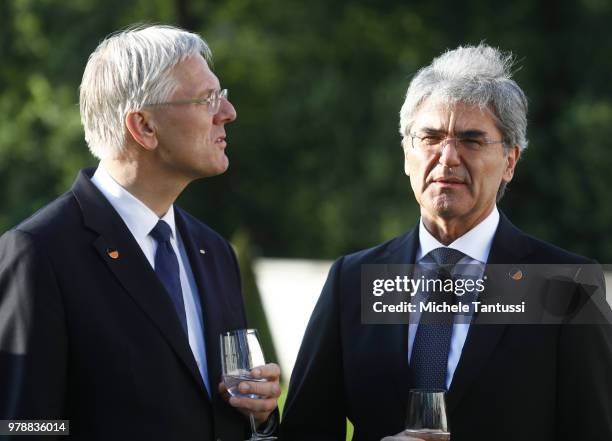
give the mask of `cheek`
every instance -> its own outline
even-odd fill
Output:
[[[489,195],[496,194],[500,184],[504,176],[504,168],[496,164],[481,168],[482,172],[478,174],[478,180],[474,187],[474,191],[483,194]]]
[[[416,163],[407,156],[406,155],[404,163],[404,169],[405,173],[409,178],[411,187],[416,196],[421,193],[421,186],[420,182],[422,181],[420,172],[418,167]]]
[[[410,185],[414,194],[417,199],[417,201],[421,193],[421,187],[417,180],[414,176],[410,176]]]
[[[406,175],[410,177],[411,175],[410,163],[405,155],[404,162],[404,171]]]
[[[414,155],[411,149],[405,153],[404,158],[404,168],[405,174],[411,178],[411,181],[417,180],[422,177],[424,166],[424,162]]]
[[[210,139],[212,123],[203,118],[198,118],[194,117],[189,120],[185,122],[182,126],[184,129],[184,135],[192,139],[197,140],[206,140]]]

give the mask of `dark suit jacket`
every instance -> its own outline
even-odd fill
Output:
[[[561,319],[558,324],[542,325],[493,324],[471,326],[447,396],[452,441],[479,441],[612,440],[612,327],[602,325],[576,325]],[[282,441],[317,440],[345,440],[345,417],[354,423],[353,441],[375,441],[403,430],[408,392],[411,387],[411,374],[408,362],[408,325],[361,325],[360,278],[362,264],[414,263],[418,242],[418,229],[374,248],[340,258],[333,266],[311,318],[293,372],[281,427]],[[514,263],[527,264],[560,263],[582,264],[591,262],[528,236],[517,229],[502,215],[492,246],[488,263]]]
[[[70,191],[0,238],[0,419],[70,419],[71,440],[182,440],[244,440],[246,419],[224,402],[215,391],[220,380],[219,333],[246,326],[237,261],[229,243],[214,231],[180,209],[176,208],[176,224],[183,239],[197,285],[203,310],[209,381],[213,397],[209,398],[188,343],[168,295],[133,237],[117,213],[90,180],[91,171],[82,171]],[[119,253],[116,259],[111,256],[113,249]]]

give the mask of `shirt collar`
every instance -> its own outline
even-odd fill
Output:
[[[148,236],[159,220],[163,220],[170,226],[172,233],[172,237],[176,237],[175,230],[175,222],[173,206],[172,204],[165,215],[160,219],[153,211],[114,180],[101,164],[97,168],[91,180],[105,196],[122,219],[132,234],[137,240],[141,240]]]
[[[495,205],[492,211],[484,220],[460,237],[447,246],[460,251],[469,257],[482,263],[486,262],[489,254],[500,217],[498,209]],[[416,257],[417,262],[420,260],[435,248],[444,247],[425,227],[421,217],[419,225],[419,246]]]

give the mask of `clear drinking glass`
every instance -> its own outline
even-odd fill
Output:
[[[262,378],[258,379],[252,378],[251,374],[251,370],[256,367],[265,365],[265,360],[256,329],[239,329],[220,334],[220,344],[223,380],[231,396],[245,396],[254,399],[261,398],[255,394],[243,394],[238,391],[238,386],[242,381],[257,382],[266,382],[267,380]],[[276,440],[276,437],[264,435],[258,433],[253,415],[250,413],[249,417],[252,433],[251,438],[247,441],[253,441]]]
[[[445,391],[441,389],[437,390],[411,389],[409,395],[405,434],[421,439],[425,441],[446,441],[450,440],[450,432],[446,412],[445,395]]]

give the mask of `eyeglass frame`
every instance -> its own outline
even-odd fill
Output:
[[[455,141],[455,148],[460,145],[470,151],[483,151],[484,146],[488,145],[501,143],[504,148],[505,140],[489,140],[485,138],[482,140],[471,137],[453,137],[443,136],[440,140],[433,152],[442,151],[451,141]],[[428,137],[434,137],[433,135],[419,136],[413,133],[408,133],[411,139],[411,144],[413,149],[417,149],[424,151],[425,149],[414,146],[414,139],[417,138],[421,142]],[[472,148],[461,142],[470,139],[479,145],[477,148]]]
[[[168,105],[175,105],[198,104],[207,104],[209,112],[213,115],[215,115],[219,112],[221,104],[222,99],[228,100],[228,89],[216,89],[211,92],[207,97],[203,98],[188,99],[182,100],[171,101],[156,103],[146,103],[143,107],[163,106]],[[216,109],[212,107],[215,100],[216,102]],[[217,98],[214,98],[216,94]]]

